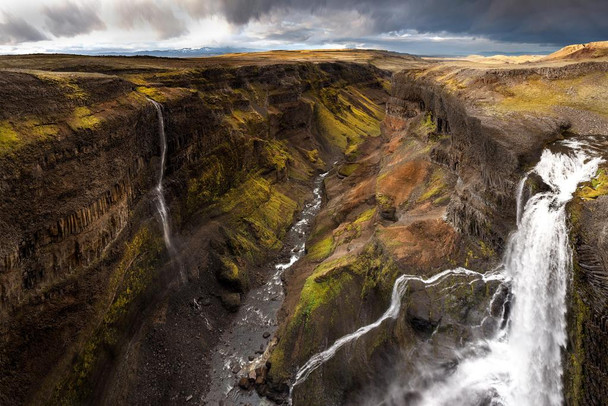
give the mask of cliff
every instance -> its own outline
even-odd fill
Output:
[[[599,139],[599,135],[608,133],[606,104],[592,93],[605,83],[605,64],[598,63],[512,68],[481,67],[465,62],[409,70],[394,74],[381,145],[370,146],[365,155],[326,180],[329,202],[318,218],[317,232],[309,241],[309,259],[292,272],[285,310],[285,321],[278,335],[280,340],[270,359],[269,382],[275,391],[288,391],[285,383],[310,357],[336,340],[377,319],[387,307],[392,284],[399,273],[430,276],[441,270],[462,266],[485,273],[499,261],[509,234],[515,227],[517,184],[538,159],[545,146],[564,137]],[[488,334],[501,323],[499,309],[490,308],[494,319],[482,320],[480,315],[489,305],[488,291],[479,286],[467,291],[445,282],[437,287],[412,286],[406,292],[401,316],[360,338],[347,350],[343,350],[293,390],[294,404],[334,404],[375,402],[385,399],[395,381],[406,382],[419,377],[416,365],[424,364],[447,369],[456,362],[448,348],[464,348],[464,343]],[[583,225],[571,236],[577,252],[569,325],[570,333],[569,364],[565,376],[568,404],[598,403],[602,397],[604,365],[600,349],[604,334],[602,328],[605,263],[602,256],[604,213],[596,207],[603,199],[602,174],[590,187],[592,198],[578,197],[574,206],[582,208]],[[530,179],[524,187],[524,198],[542,186]]]
[[[388,73],[374,67],[342,62],[267,64],[261,66],[203,67],[196,69],[147,57],[159,66],[137,66],[145,59],[60,57],[41,57],[27,62],[49,70],[5,70],[2,75],[0,164],[2,169],[0,272],[1,288],[1,403],[55,403],[110,402],[135,396],[140,403],[163,401],[151,392],[148,398],[135,392],[138,382],[167,377],[151,377],[143,365],[125,377],[121,368],[135,368],[122,359],[130,341],[142,342],[137,336],[155,323],[148,321],[159,306],[166,311],[169,294],[207,296],[214,302],[207,310],[215,320],[225,318],[221,305],[234,311],[241,294],[260,278],[248,272],[279,251],[284,236],[298,208],[308,196],[313,176],[343,152],[354,155],[365,137],[379,135],[371,129],[382,119]],[[162,104],[168,143],[165,188],[177,245],[184,254],[171,259],[163,246],[152,190],[159,178],[159,122],[149,97]],[[180,391],[180,379],[166,371],[174,384],[171,390]],[[217,336],[211,333],[203,341],[211,349]],[[112,393],[105,387],[118,385],[122,389]],[[104,73],[81,73],[92,68]]]

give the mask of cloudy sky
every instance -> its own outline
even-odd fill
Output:
[[[608,0],[602,0],[67,0],[0,0],[0,53],[61,52],[82,52],[112,50],[138,50],[222,47],[261,49],[340,48],[350,47],[377,48],[428,55],[438,54],[505,53],[546,53],[568,44],[608,39]]]

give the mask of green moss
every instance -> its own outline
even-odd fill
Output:
[[[341,166],[338,170],[338,174],[346,177],[351,175],[359,168],[360,164],[356,163],[352,163],[350,164],[346,164]]]
[[[311,163],[318,163],[320,159],[319,155],[319,151],[316,149],[315,149],[308,151],[307,149],[306,154],[306,155],[308,159]]]
[[[294,318],[296,323],[302,322],[305,326],[314,311],[323,304],[329,304],[332,298],[336,297],[340,291],[342,284],[352,280],[352,274],[347,272],[347,266],[353,264],[357,256],[351,255],[327,262],[320,265],[316,268],[312,275],[308,277],[301,292]]]
[[[229,258],[225,256],[224,255],[221,259],[222,266],[226,270],[225,274],[228,279],[232,281],[237,281],[239,278],[239,267]]]
[[[74,83],[74,81],[70,74],[61,73],[41,72],[37,72],[33,75],[39,79],[49,83],[60,88],[68,99],[86,99],[88,95],[77,83]]]
[[[360,214],[356,220],[355,219],[354,224],[360,224],[368,221],[372,219],[377,210],[375,206],[372,208],[367,210]]]
[[[244,268],[236,264],[233,259],[227,256],[222,256],[220,259],[221,264],[218,276],[219,281],[227,285],[236,291],[243,292],[247,289],[248,283],[248,277]]]
[[[480,240],[479,243],[480,248],[482,256],[489,258],[494,257],[496,254],[494,250],[482,240]]]
[[[91,129],[96,127],[100,124],[101,120],[93,114],[89,108],[85,107],[77,107],[74,111],[71,118],[68,119],[68,123],[71,128],[75,130],[80,129]]]
[[[587,184],[580,188],[577,194],[580,197],[585,200],[590,200],[595,199],[600,196],[608,194],[608,172],[605,168],[601,168],[597,173],[595,177]]]
[[[426,112],[422,117],[418,119],[417,123],[414,124],[412,129],[414,133],[420,138],[425,139],[430,139],[431,136],[437,132],[437,126],[434,121],[433,116],[431,112]]]
[[[292,155],[289,152],[285,141],[273,140],[259,140],[259,142],[263,142],[262,156],[266,166],[280,172],[284,171],[287,167],[288,162],[292,159]]]
[[[54,124],[49,124],[42,122],[34,116],[25,116],[18,121],[12,122],[7,120],[0,122],[0,155],[17,149],[28,143],[45,140],[55,136],[59,133],[59,127]]]
[[[297,203],[273,187],[269,181],[258,175],[250,175],[244,183],[232,189],[218,200],[218,207],[224,214],[229,214],[230,236],[239,254],[244,256],[249,260],[254,261],[263,253],[260,249],[269,250],[279,250],[282,246],[282,238],[286,230],[292,222],[297,207]]]
[[[58,126],[53,124],[46,124],[41,122],[34,117],[31,116],[26,118],[21,124],[23,131],[39,140],[45,139],[56,136],[58,134],[59,130]]]
[[[16,132],[10,122],[5,120],[5,121],[0,122],[0,154],[2,154],[12,150],[19,146],[20,140]]]
[[[428,200],[437,198],[444,192],[446,188],[446,184],[444,180],[444,176],[443,172],[441,168],[436,168],[431,175],[425,186],[424,192],[422,193],[418,199],[418,202],[422,202]]]
[[[335,248],[335,242],[333,236],[331,234],[325,238],[318,241],[311,246],[308,250],[308,258],[313,261],[320,261],[330,256]]]
[[[383,110],[354,87],[348,87],[344,89],[326,88],[319,92],[319,101],[314,105],[315,118],[321,135],[333,145],[344,151],[347,155],[356,156],[358,147],[365,138],[378,136],[381,132],[379,124],[383,117]]]
[[[362,297],[367,295],[371,290],[379,287],[385,293],[390,292],[396,275],[396,268],[391,259],[385,257],[374,244],[370,244],[358,255],[346,255],[333,260],[322,263],[316,267],[312,275],[308,277],[302,290],[293,320],[306,322],[318,307],[322,305],[330,305],[333,299],[337,297],[347,283],[353,282],[355,277],[360,280]]]
[[[140,86],[136,88],[136,91],[143,94],[152,99],[160,103],[164,103],[168,101],[168,99],[166,95],[157,88],[153,87]]]

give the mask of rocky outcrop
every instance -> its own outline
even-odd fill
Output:
[[[449,221],[466,234],[476,236],[490,244],[499,251],[503,248],[507,236],[514,224],[515,190],[518,181],[526,170],[537,160],[545,144],[561,136],[564,129],[558,121],[537,123],[523,122],[513,119],[498,119],[489,117],[432,79],[416,79],[416,72],[405,72],[394,75],[391,103],[410,106],[400,113],[403,118],[427,111],[442,138],[430,153],[433,160],[447,167],[458,176],[459,180],[447,211]]]

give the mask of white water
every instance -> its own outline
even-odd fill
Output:
[[[401,300],[410,281],[419,281],[430,287],[440,282],[447,277],[452,276],[476,276],[485,280],[494,280],[500,276],[494,275],[484,275],[480,273],[463,268],[458,268],[453,270],[446,270],[426,279],[415,275],[402,275],[396,279],[393,288],[390,306],[381,317],[371,324],[362,327],[352,333],[342,337],[326,350],[313,356],[297,371],[296,378],[291,388],[291,392],[298,385],[305,381],[311,373],[333,357],[337,351],[347,344],[356,340],[370,331],[378,327],[387,319],[395,319],[399,314],[401,306]]]
[[[570,149],[564,152],[544,151],[539,162],[533,171],[550,187],[550,191],[534,195],[526,203],[516,232],[510,238],[503,260],[503,275],[511,281],[511,291],[514,298],[507,327],[497,333],[495,337],[484,344],[489,350],[480,356],[462,361],[455,372],[445,380],[434,384],[422,393],[422,404],[431,406],[448,405],[473,405],[482,404],[513,406],[559,406],[563,404],[562,383],[562,349],[566,344],[566,292],[568,275],[571,265],[571,253],[569,245],[565,206],[580,183],[590,179],[596,172],[601,159],[588,157],[583,151],[581,144],[565,143]],[[522,188],[518,188],[518,200]]]
[[[163,231],[163,238],[168,252],[171,257],[177,258],[177,252],[172,242],[171,235],[171,231],[169,219],[169,214],[164,195],[163,182],[165,168],[167,147],[167,142],[165,130],[164,118],[161,105],[157,102],[151,99],[147,99],[154,105],[157,113],[161,151],[161,158],[158,182],[154,190],[157,210],[160,218]],[[182,264],[180,262],[180,274],[183,280],[185,280],[185,276]]]
[[[168,211],[164,197],[163,186],[163,182],[165,166],[167,145],[163,115],[161,105],[157,102],[151,99],[148,99],[154,106],[157,112],[161,151],[161,158],[158,182],[155,190],[158,214],[159,213],[163,230],[163,237],[168,250],[172,250],[172,245],[170,228]]]
[[[437,381],[421,393],[420,404],[431,406],[464,405],[521,406],[561,406],[563,402],[561,350],[566,346],[566,292],[568,273],[571,266],[571,253],[569,245],[565,206],[571,199],[579,184],[590,179],[597,171],[602,159],[586,155],[580,142],[562,142],[567,151],[559,152],[544,151],[539,162],[533,170],[550,187],[550,191],[536,194],[529,199],[523,208],[522,197],[525,177],[517,188],[517,211],[518,229],[509,239],[501,271],[493,278],[511,282],[513,301],[507,326],[497,332],[493,339],[470,345],[479,355],[461,361],[455,372],[445,379]],[[478,274],[472,271],[459,269],[442,272],[426,280],[413,276],[403,275],[396,280],[389,309],[375,322],[339,339],[328,349],[313,356],[297,373],[291,389],[305,381],[312,372],[334,356],[339,349],[379,326],[387,319],[398,317],[407,281],[415,279],[431,285],[450,275]]]
[[[531,172],[528,172],[520,181],[518,185],[516,199],[516,219],[517,225],[519,225],[521,218],[522,214],[522,210],[524,206],[523,198],[523,194],[526,182]]]

